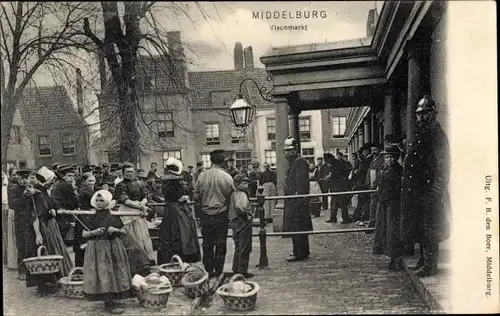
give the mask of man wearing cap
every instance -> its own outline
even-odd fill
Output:
[[[198,178],[195,184],[194,193],[195,211],[200,214],[201,230],[203,238],[203,263],[206,271],[212,276],[222,275],[227,248],[226,240],[227,236],[229,217],[229,204],[231,195],[233,191],[233,180],[229,174],[221,169],[225,157],[223,150],[215,150],[210,153],[210,157],[212,165],[211,168],[201,173]]]
[[[115,178],[111,173],[111,165],[108,163],[103,163],[102,166],[103,182],[106,183],[113,182]]]
[[[234,159],[232,158],[228,158],[227,163],[227,167],[226,172],[228,172],[231,176],[232,178],[239,173],[234,166]]]
[[[404,243],[419,243],[421,251],[419,260],[416,267],[415,273],[419,278],[436,274],[438,266],[439,242],[448,238],[448,230],[446,208],[448,201],[448,194],[447,187],[449,179],[449,144],[445,133],[436,119],[437,108],[435,103],[429,96],[425,96],[419,101],[416,111],[417,124],[414,135],[408,142],[407,154],[404,160],[402,191],[401,199],[402,203],[401,232]]]
[[[56,184],[52,192],[52,197],[55,202],[58,209],[70,210],[74,210],[79,208],[79,204],[77,194],[77,189],[75,179],[75,170],[73,166],[67,166],[59,169],[59,176],[61,177],[61,181]],[[56,218],[63,238],[67,238],[66,237],[71,228],[71,222],[73,221],[73,217],[70,215],[60,215],[58,214]]]
[[[24,280],[26,276],[27,269],[22,260],[26,258],[25,253],[27,241],[25,241],[26,231],[32,228],[31,214],[26,210],[29,210],[31,206],[31,200],[25,199],[25,191],[27,188],[27,180],[29,176],[34,170],[29,169],[21,169],[17,171],[17,179],[16,183],[8,188],[8,199],[9,207],[15,211],[15,230],[17,254],[17,262],[19,279]]]
[[[284,153],[288,163],[288,167],[284,191],[284,195],[298,195],[309,194],[309,164],[304,158],[300,156],[297,143],[294,138],[289,137],[285,140],[284,149]],[[296,198],[292,199],[285,199],[283,232],[313,231],[311,216],[309,209],[309,202],[307,198]],[[286,260],[290,262],[306,260],[310,255],[309,246],[308,235],[292,235],[293,251],[292,256]]]

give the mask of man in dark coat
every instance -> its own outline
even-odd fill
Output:
[[[365,185],[366,176],[371,162],[371,157],[370,152],[371,144],[366,143],[359,151],[359,167],[354,174],[356,180],[353,189],[355,191],[362,190],[366,190],[367,188]],[[360,225],[364,225],[364,221],[368,222],[370,219],[364,216],[369,216],[370,193],[365,193],[363,194],[358,194],[358,204],[354,212],[354,220],[359,220],[356,224]]]
[[[328,167],[325,163],[324,165],[324,161],[323,157],[318,157],[317,160],[318,163],[316,167],[317,171],[316,170],[316,175],[318,179],[319,186],[322,193],[326,193],[330,192],[331,187],[330,186],[330,182],[326,180],[326,178],[329,173],[329,169]],[[324,210],[328,209],[328,196],[324,196],[323,198],[322,196],[322,210]]]
[[[330,173],[327,178],[330,182],[331,187],[333,192],[342,192],[347,190],[347,178],[348,176],[345,171],[346,167],[343,161],[337,159],[330,153],[324,154],[325,160],[330,169]],[[336,223],[337,219],[338,209],[341,208],[342,216],[342,223],[345,224],[349,222],[347,204],[343,202],[346,200],[345,196],[338,196],[331,196],[330,209],[330,218],[325,222],[332,223]]]
[[[232,178],[239,173],[237,169],[234,166],[234,159],[232,158],[228,158],[227,163],[227,167],[226,172],[228,172],[231,176]]]
[[[79,203],[77,194],[77,190],[75,180],[75,169],[71,166],[67,166],[59,169],[59,173],[61,180],[54,188],[52,193],[52,197],[55,202],[58,209],[70,210],[74,210],[79,208]],[[58,214],[56,218],[60,229],[61,234],[65,239],[67,235],[71,228],[71,224],[74,220],[71,215],[62,215]]]
[[[402,207],[401,230],[403,242],[419,243],[422,250],[415,274],[420,277],[430,276],[437,273],[437,265],[439,250],[439,242],[448,237],[447,220],[445,210],[445,201],[447,201],[447,186],[449,179],[449,145],[446,135],[436,120],[437,109],[434,101],[428,96],[424,96],[419,102],[416,111],[417,125],[413,139],[408,140],[408,149],[404,162],[402,192]]]
[[[371,149],[370,160],[371,160],[368,171],[366,175],[365,184],[366,189],[370,189],[371,190],[376,189],[375,181],[379,172],[383,168],[384,159],[383,155],[380,155],[380,146],[377,144],[372,144]],[[368,223],[367,227],[371,228],[375,227],[375,220],[378,200],[377,193],[371,193],[369,200],[369,207],[365,209],[368,213],[363,216],[364,218],[368,218]]]
[[[309,164],[299,153],[297,143],[294,138],[289,137],[285,142],[285,156],[288,162],[287,177],[286,175],[284,193],[286,195],[298,195],[309,194],[309,181],[306,180],[309,178]],[[313,230],[311,216],[309,209],[309,202],[307,198],[297,198],[293,199],[285,199],[284,210],[284,219],[283,232],[305,231],[309,231]],[[308,235],[292,235],[293,249],[292,257],[286,259],[291,262],[304,260],[308,258],[310,254],[309,247]]]

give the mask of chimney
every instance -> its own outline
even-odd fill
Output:
[[[245,69],[253,69],[254,67],[253,51],[252,46],[251,46],[244,48],[244,55]]]
[[[173,72],[178,75],[177,76],[176,80],[181,80],[184,85],[186,85],[187,76],[186,73],[187,69],[185,65],[185,59],[183,47],[181,37],[181,31],[171,31],[167,33],[167,43],[168,47],[169,55],[173,63],[172,68]]]
[[[377,22],[378,18],[378,13],[376,8],[374,9],[370,9],[368,15],[366,26],[367,34],[366,36],[369,37],[373,36],[375,32]]]
[[[243,51],[242,45],[240,42],[236,42],[238,43],[235,43],[234,52],[234,60],[235,70],[241,70],[244,68]]]
[[[83,119],[84,110],[83,109],[83,97],[82,80],[82,76],[81,71],[78,67],[76,70],[76,81],[77,101],[77,111],[81,118]]]

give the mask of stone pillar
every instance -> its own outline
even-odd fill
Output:
[[[407,141],[412,141],[416,125],[415,111],[419,100],[423,97],[424,94],[429,94],[430,90],[430,76],[429,69],[430,47],[430,36],[426,36],[429,38],[416,37],[409,42],[407,57],[408,63],[408,85],[407,96],[406,119],[406,131]]]
[[[366,144],[366,142],[370,142],[372,141],[371,136],[371,119],[370,119],[372,114],[371,110],[370,113],[365,117],[363,121],[364,127],[364,135],[363,139]]]
[[[300,110],[295,110],[291,108],[289,108],[290,122],[290,133],[292,137],[296,139],[299,153],[301,153],[300,129],[299,120]]]
[[[364,137],[364,128],[362,123],[358,128],[358,135],[359,147],[361,148],[364,144],[366,141]]]
[[[284,195],[284,187],[287,168],[287,162],[284,155],[284,143],[289,134],[289,110],[287,98],[281,97],[279,98],[275,98],[275,109],[276,131],[276,153],[277,175],[277,191],[278,195]],[[278,200],[275,206],[273,217],[273,232],[279,232],[283,231],[283,222],[284,200]]]
[[[375,143],[379,142],[378,141],[378,137],[376,133],[377,128],[377,124],[376,117],[374,110],[373,109],[369,115],[370,131],[369,133],[370,137],[370,142]]]
[[[397,136],[394,133],[393,123],[394,119],[394,113],[393,115],[394,107],[393,103],[394,101],[394,92],[393,88],[390,86],[386,89],[384,97],[384,136],[389,135]]]

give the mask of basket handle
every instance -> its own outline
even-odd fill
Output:
[[[229,283],[232,283],[236,281],[241,280],[245,282],[246,284],[246,281],[245,277],[241,274],[236,274],[234,275],[230,278]]]
[[[76,267],[74,268],[69,272],[68,277],[71,281],[73,274],[77,271],[84,273],[83,272],[83,268],[81,267]]]
[[[145,280],[148,284],[149,282],[149,280],[154,276],[161,277],[160,274],[159,274],[155,272],[152,273],[145,278]]]
[[[176,262],[182,265],[183,263],[182,259],[177,255],[173,255],[170,262],[172,263],[176,263],[174,262],[178,261]]]
[[[42,245],[38,247],[37,252],[37,257],[41,257],[42,255],[42,249],[46,250],[45,251],[45,254],[48,255],[48,252],[45,246]]]

